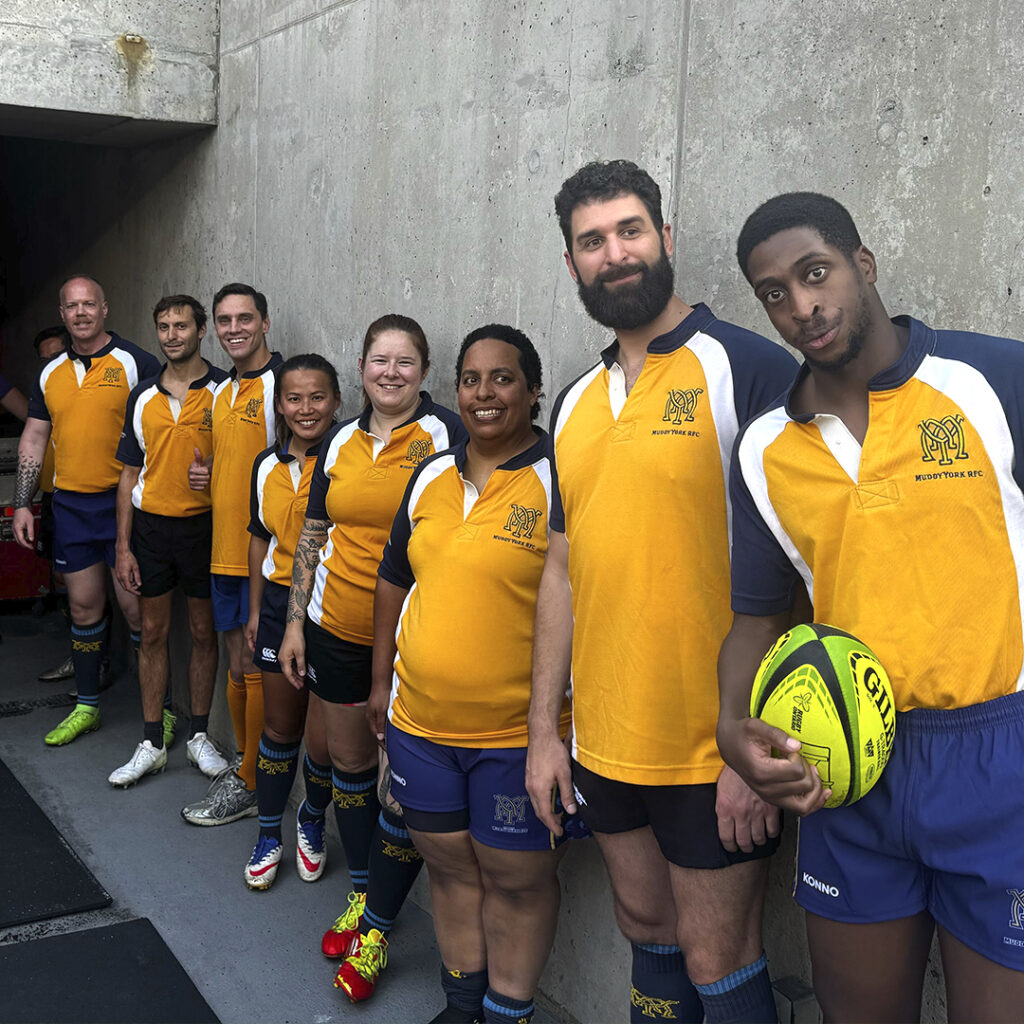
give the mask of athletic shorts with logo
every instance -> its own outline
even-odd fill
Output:
[[[770,838],[750,852],[726,850],[719,838],[716,804],[717,787],[715,783],[687,785],[654,786],[620,782],[596,774],[574,760],[572,764],[573,785],[581,819],[593,833],[616,834],[650,826],[664,857],[677,866],[696,869],[715,869],[772,856],[779,844],[779,837]]]
[[[98,563],[105,563],[112,568],[116,562],[116,490],[89,493],[55,490],[53,498],[54,531],[53,544],[54,566],[59,572],[68,573],[78,571]]]
[[[420,831],[442,833],[468,830],[473,837],[485,846],[513,850],[551,850],[567,837],[555,837],[535,816],[525,785],[526,748],[477,748],[443,745],[406,732],[389,723],[387,729],[387,748],[391,773],[391,793],[402,807],[407,826]]]
[[[180,585],[187,597],[209,599],[211,590],[209,568],[212,532],[212,517],[209,511],[192,516],[166,516],[135,509],[132,522],[131,549],[138,563],[141,580],[140,594],[144,597],[158,597]]]
[[[338,637],[306,617],[305,624],[306,683],[310,691],[326,702],[347,705],[364,705],[369,698],[372,682],[372,645],[356,644]]]
[[[287,608],[290,588],[267,580],[262,597],[253,660],[255,665],[263,671],[282,674],[283,670],[278,660],[278,653],[285,631]]]
[[[927,910],[939,925],[976,952],[1011,969],[1024,970],[1024,847],[1019,840],[1020,822],[1024,821],[1024,691],[954,710],[916,709],[898,714],[894,747],[888,764],[872,790],[853,806],[819,811],[800,821],[794,894],[799,904],[816,915],[841,922],[866,923],[899,919]]]

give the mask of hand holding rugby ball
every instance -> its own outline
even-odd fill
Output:
[[[801,741],[800,755],[817,768],[823,787],[833,790],[825,806],[836,807],[855,802],[872,788],[890,756],[895,730],[895,707],[888,675],[869,648],[855,637],[831,626],[813,623],[799,625],[781,636],[763,658],[752,688],[750,713]]]

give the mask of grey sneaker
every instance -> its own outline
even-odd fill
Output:
[[[166,748],[154,748],[151,742],[147,739],[139,743],[131,759],[124,765],[113,771],[107,779],[111,786],[126,788],[136,783],[146,775],[151,774],[157,774],[163,771],[167,763],[167,753]]]
[[[37,677],[40,682],[57,682],[72,678],[75,676],[73,662],[70,655],[59,665],[47,671],[42,673]]]
[[[244,781],[232,771],[226,771],[215,779],[205,797],[201,800],[182,809],[181,815],[185,821],[198,826],[216,826],[228,823],[245,817],[254,816],[258,813],[256,792],[246,790]]]
[[[228,763],[209,739],[205,732],[199,732],[186,742],[187,760],[208,777],[214,778],[229,768]]]

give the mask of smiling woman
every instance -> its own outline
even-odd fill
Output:
[[[381,563],[376,593],[373,685],[368,716],[379,737],[386,733],[395,793],[411,835],[429,870],[435,928],[444,966],[442,981],[448,1005],[435,1020],[478,1020],[487,1011],[529,1021],[536,984],[551,947],[559,903],[558,867],[560,841],[539,821],[526,794],[525,773],[532,642],[538,587],[547,551],[551,482],[546,435],[531,424],[539,412],[541,364],[534,346],[520,330],[493,323],[469,333],[456,360],[459,409],[469,440],[423,462],[410,482]],[[568,727],[567,708],[563,705],[563,730]]]

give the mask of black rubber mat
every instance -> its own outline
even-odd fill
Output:
[[[0,875],[0,928],[108,906],[112,898],[100,885],[6,765],[0,760],[0,819],[3,823],[4,867]]]
[[[148,918],[0,946],[0,1017],[11,1024],[34,1022],[112,1022],[118,1024],[181,1022],[218,1024],[218,1019]]]

